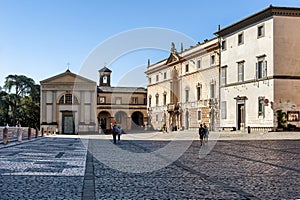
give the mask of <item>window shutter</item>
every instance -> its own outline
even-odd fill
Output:
[[[258,79],[258,63],[256,63],[256,79]]]
[[[268,76],[267,75],[267,61],[265,61],[264,64],[264,77]]]

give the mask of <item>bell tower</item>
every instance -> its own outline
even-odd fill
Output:
[[[106,67],[103,67],[103,68],[99,70],[99,86],[105,86],[110,87],[111,75],[112,71]]]

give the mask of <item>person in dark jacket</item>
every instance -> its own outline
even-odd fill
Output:
[[[203,143],[203,139],[205,134],[205,129],[204,129],[202,124],[200,124],[199,131],[200,141],[200,145],[201,147]]]

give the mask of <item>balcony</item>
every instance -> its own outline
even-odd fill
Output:
[[[167,110],[169,113],[172,112],[178,112],[180,108],[179,104],[177,104],[171,103],[167,105]]]
[[[175,104],[168,104],[167,107],[167,111],[170,112],[174,112],[175,108]]]

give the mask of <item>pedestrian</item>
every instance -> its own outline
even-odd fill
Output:
[[[115,130],[117,131],[118,139],[118,141],[120,141],[120,137],[122,133],[122,129],[118,126],[115,126]]]
[[[171,123],[169,127],[170,132],[174,131],[173,130],[173,125]]]
[[[110,123],[112,136],[113,136],[113,143],[116,144],[116,139],[117,133],[115,127],[116,125],[112,123]]]
[[[163,132],[167,132],[167,127],[165,122],[163,125]]]
[[[204,129],[202,124],[200,124],[199,130],[200,142],[200,146],[202,146],[203,142],[203,138],[205,134],[205,129]]]
[[[207,143],[208,142],[208,138],[209,132],[208,128],[204,122],[205,135],[204,136],[204,143]]]

